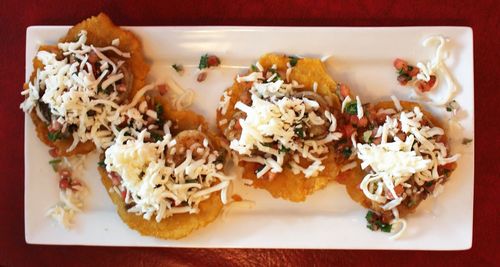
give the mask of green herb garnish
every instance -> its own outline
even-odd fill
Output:
[[[184,181],[187,183],[198,183],[198,179],[188,179]]]
[[[346,105],[346,109],[345,109],[348,114],[352,115],[356,115],[357,113],[357,103],[356,101],[352,101],[350,102]]]
[[[305,137],[304,133],[303,128],[299,127],[301,128],[296,127],[295,129],[294,127],[294,133],[301,138],[304,138]]]
[[[345,158],[349,158],[351,156],[352,152],[351,148],[349,147],[345,147],[342,151],[342,153],[344,157]]]
[[[382,232],[390,233],[392,229],[392,225],[390,224],[383,223],[379,221],[376,222],[380,228]]]
[[[54,171],[57,171],[58,169],[58,164],[61,163],[62,159],[58,158],[55,159],[51,160],[50,159],[49,163],[52,167]]]
[[[290,150],[290,148],[288,148],[282,145],[280,145],[280,147],[279,152],[282,153],[288,153]]]
[[[48,132],[48,139],[53,142],[59,139],[61,139],[61,132],[59,131],[55,132]]]
[[[103,160],[101,161],[100,161],[97,163],[99,167],[104,168],[106,167],[104,160]]]
[[[251,69],[253,72],[257,72],[258,70],[259,69],[255,66],[257,65],[251,65]]]
[[[201,56],[199,64],[199,69],[201,70],[207,68],[208,68],[208,54],[204,54],[206,55]]]
[[[150,135],[152,139],[156,142],[161,141],[163,140],[163,136],[155,132],[150,132]]]
[[[368,222],[372,222],[373,220],[374,214],[375,213],[369,210],[366,215],[365,218]]]
[[[297,62],[298,62],[299,58],[295,56],[289,56],[289,60],[290,64],[292,67],[296,66]]]

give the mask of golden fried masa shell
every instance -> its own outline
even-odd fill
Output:
[[[243,177],[244,178],[253,180],[253,187],[267,190],[274,198],[282,198],[290,201],[297,202],[305,201],[306,197],[316,191],[324,188],[332,180],[338,175],[339,169],[336,163],[333,148],[328,156],[323,162],[325,169],[316,177],[305,178],[302,173],[297,175],[293,174],[289,168],[284,168],[283,172],[274,175],[272,180],[265,178],[257,179],[256,172],[258,165],[254,163],[240,161],[240,165],[244,168]],[[335,109],[339,109],[340,105],[340,101],[335,93],[337,84],[327,73],[323,63],[319,59],[307,58],[301,58],[293,68],[290,75],[290,80],[294,80],[304,85],[303,91],[312,91],[314,82],[318,82],[317,92],[324,97],[329,99]],[[222,125],[218,122],[225,120],[230,121],[236,111],[234,107],[240,96],[245,90],[249,90],[252,86],[252,82],[245,82],[239,83],[235,81],[233,85],[226,90],[230,98],[227,112],[223,115],[220,110],[217,110],[217,126],[222,134],[227,127],[227,123]],[[271,54],[267,54],[260,58],[259,62],[265,70],[269,68],[275,63],[279,72],[283,78],[287,69],[288,57],[284,55]]]
[[[129,98],[132,99],[136,92],[144,86],[146,77],[149,71],[149,66],[145,61],[142,51],[142,46],[140,41],[134,34],[127,30],[122,29],[114,24],[107,15],[101,12],[98,16],[92,17],[76,25],[69,30],[66,36],[60,39],[61,42],[66,42],[75,41],[78,37],[80,30],[87,30],[87,43],[96,46],[109,46],[114,39],[119,38],[120,42],[118,48],[123,51],[130,52],[131,58],[126,60],[126,63],[133,75],[132,88]],[[30,114],[36,129],[37,135],[42,142],[51,147],[56,148],[59,156],[69,156],[89,153],[95,149],[95,145],[90,141],[83,143],[79,143],[73,151],[65,152],[71,145],[73,140],[72,137],[66,139],[53,142],[48,139],[48,132],[47,125],[37,115],[34,109]],[[33,60],[33,72],[30,77],[30,81],[35,80],[37,69],[43,68],[43,64],[35,57]],[[51,46],[45,45],[39,48],[39,50],[49,51],[58,54],[60,53],[56,45]],[[28,88],[26,83],[23,88]]]
[[[220,213],[223,207],[219,192],[212,193],[208,199],[200,203],[199,207],[200,212],[196,214],[176,214],[170,217],[164,219],[158,223],[153,217],[151,220],[145,220],[142,216],[127,212],[123,198],[111,189],[112,185],[111,179],[108,178],[107,173],[104,168],[100,167],[98,169],[101,176],[101,181],[105,187],[112,201],[116,206],[120,218],[131,228],[143,235],[152,236],[165,239],[179,239],[186,236],[195,230],[204,226],[215,220]],[[206,123],[201,116],[191,111],[175,111],[174,115],[182,119],[178,125],[174,125],[173,127],[177,126],[176,130],[171,132],[174,134],[187,130],[198,130],[200,125],[206,130]],[[220,148],[220,138],[207,131],[202,130],[210,140],[210,143],[216,148]],[[173,116],[170,112],[164,112],[164,119],[167,120]],[[163,104],[164,110],[169,110],[170,108],[167,104]],[[168,103],[164,99],[162,103]],[[105,157],[101,154],[101,158]]]
[[[366,208],[374,210],[382,213],[386,212],[393,213],[390,211],[384,211],[378,206],[373,204],[373,202],[365,196],[359,186],[366,174],[361,168],[359,164],[356,168],[347,171],[339,174],[336,179],[341,184],[346,185],[346,190],[351,198]],[[413,102],[401,101],[400,103],[404,110],[411,110],[418,105],[424,115],[424,118],[428,119],[432,124],[442,128],[441,123],[429,113],[422,108],[418,103]],[[422,200],[422,198],[418,198],[412,207],[408,207],[405,205],[399,205],[398,209],[400,217],[404,217],[408,214],[414,212]],[[394,103],[391,101],[384,101],[375,105],[376,110],[382,108],[386,109],[390,108],[395,109]]]

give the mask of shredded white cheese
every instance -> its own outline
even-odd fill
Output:
[[[88,192],[88,189],[81,179],[84,170],[85,156],[80,155],[70,158],[63,157],[61,162],[59,164],[61,169],[63,168],[71,171],[72,182],[78,181],[78,185],[72,185],[71,188],[64,189],[60,189],[59,194],[59,202],[46,211],[46,216],[52,219],[60,225],[69,230],[74,224],[74,218],[76,214],[82,212]]]
[[[38,117],[48,122],[41,113],[39,109],[39,101],[47,105],[53,120],[61,124],[62,129],[68,131],[73,126],[77,127],[71,132],[62,133],[73,138],[73,142],[68,151],[72,150],[80,143],[91,141],[99,148],[105,148],[109,146],[113,137],[113,133],[110,129],[113,122],[107,119],[116,115],[120,94],[117,90],[117,86],[127,86],[116,84],[126,78],[119,68],[123,61],[115,62],[102,53],[108,50],[124,58],[130,57],[129,53],[125,53],[112,46],[101,48],[86,44],[87,38],[87,31],[81,31],[77,42],[59,43],[58,47],[64,56],[60,61],[55,54],[45,51],[39,51],[36,57],[43,65],[43,69],[38,69],[34,81],[29,83],[27,89],[21,93],[27,96],[25,100],[20,106],[24,112],[30,112],[36,107]],[[100,70],[102,73],[99,77],[95,77],[91,65],[88,61],[91,56],[101,64]]]
[[[118,135],[114,144],[107,149],[105,153],[106,170],[110,173],[116,173],[121,179],[121,184],[127,195],[125,203],[133,205],[128,211],[142,216],[148,220],[154,216],[157,222],[176,213],[197,213],[199,203],[207,199],[212,192],[221,191],[223,202],[225,201],[224,193],[233,177],[225,175],[222,171],[222,165],[217,163],[218,152],[212,150],[207,146],[200,145],[195,151],[190,148],[184,153],[185,157],[182,163],[177,164],[171,159],[181,151],[175,150],[177,143],[172,137],[166,124],[166,133],[162,141],[152,142],[146,142],[145,138],[149,137],[149,133],[145,130],[140,132],[135,139],[125,136],[126,130],[122,130]],[[165,152],[169,149],[174,152],[165,156]]]
[[[438,166],[444,165],[458,160],[459,154],[448,157],[445,144],[438,142],[436,138],[444,134],[443,130],[437,127],[429,127],[422,124],[423,115],[419,108],[415,107],[412,111],[407,112],[403,111],[386,118],[386,121],[382,127],[382,144],[357,144],[357,156],[362,161],[361,165],[363,169],[370,167],[371,171],[364,178],[360,185],[366,197],[380,204],[384,210],[391,210],[400,204],[406,195],[398,195],[395,191],[395,186],[406,184],[411,178],[419,187],[428,181],[436,181],[442,178],[437,171]],[[407,137],[404,141],[399,139],[398,133],[402,133]],[[387,142],[388,137],[393,137],[393,142]]]
[[[247,105],[240,101],[235,104],[234,108],[241,111],[247,116],[238,120],[242,130],[239,138],[231,140],[230,148],[238,153],[243,161],[257,162],[263,166],[257,173],[258,179],[269,172],[274,173],[280,173],[283,169],[286,153],[299,155],[304,160],[310,163],[305,167],[300,166],[300,159],[290,162],[290,167],[294,173],[302,173],[307,177],[317,176],[325,167],[322,163],[322,157],[329,151],[328,144],[334,140],[338,140],[342,135],[336,131],[336,119],[330,112],[326,111],[321,115],[320,104],[316,100],[305,97],[294,96],[294,88],[301,86],[294,81],[289,84],[280,79],[271,82],[277,76],[269,76],[273,79],[258,79],[254,81],[250,90],[252,103]],[[304,127],[324,127],[325,129],[325,136],[319,140],[313,136],[306,136],[307,129]],[[220,106],[222,110],[225,106],[226,102],[223,97]],[[246,76],[263,77],[263,73],[253,74]],[[254,155],[255,149],[265,154]],[[318,87],[316,82],[314,87]]]

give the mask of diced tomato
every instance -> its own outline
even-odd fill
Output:
[[[121,191],[122,200],[123,199],[125,199],[127,194],[127,190],[125,190]]]
[[[111,177],[112,183],[115,187],[116,186],[121,184],[121,177],[115,172],[110,172],[109,175],[110,179]]]
[[[160,95],[165,95],[167,93],[169,88],[168,88],[166,84],[159,84],[157,87],[158,90]]]
[[[343,84],[341,84],[340,87],[340,92],[341,96],[346,97],[350,95],[350,89],[347,85]]]
[[[235,201],[242,201],[243,200],[241,196],[237,194],[234,194],[230,197]]]
[[[92,51],[89,54],[88,58],[88,62],[92,64],[95,64],[99,59],[96,53]]]
[[[365,116],[364,116],[360,119],[359,119],[358,123],[358,127],[366,127],[368,124],[368,118]]]
[[[350,136],[357,130],[350,124],[348,124],[344,126],[344,130],[345,136],[351,137]]]
[[[376,145],[382,144],[381,143],[381,137],[377,137],[379,138],[375,138],[372,143]]]
[[[351,124],[356,125],[358,124],[359,119],[358,119],[357,115],[351,115],[349,119]]]
[[[208,67],[214,67],[219,65],[220,63],[220,61],[218,57],[214,55],[210,55],[209,57],[208,55],[207,61]]]
[[[394,190],[397,195],[397,196],[401,196],[404,191],[404,186],[403,188],[402,184],[397,185],[394,189]]]
[[[242,128],[239,122],[239,120],[237,120],[234,125],[233,129],[237,130],[241,130]]]
[[[197,77],[197,81],[199,82],[203,82],[207,77],[207,72],[205,71],[203,71],[199,73]]]
[[[404,86],[405,85],[409,82],[409,76],[406,74],[402,74],[398,76],[397,79],[400,84]]]
[[[407,73],[410,77],[414,77],[419,73],[420,69],[418,67],[412,66],[412,69]]]
[[[62,126],[61,122],[60,124],[56,119],[53,119],[51,122],[50,126],[48,127],[48,131],[51,132],[56,132],[60,130],[61,130]]]
[[[60,179],[59,182],[59,188],[63,190],[64,190],[70,187],[70,184],[69,179],[63,178],[65,179]]]
[[[407,72],[408,66],[407,62],[401,59],[398,58],[397,57],[393,63],[394,67],[398,70],[402,70],[403,72]]]
[[[432,75],[431,74],[430,79],[428,82],[423,81],[419,81],[417,84],[418,89],[422,92],[426,92],[431,90],[434,86],[436,82],[436,76]]]
[[[56,148],[51,148],[49,151],[49,155],[54,158],[59,157],[59,150]]]
[[[394,186],[394,190],[397,196],[401,196],[401,195],[404,191],[404,189],[402,185],[401,184],[399,185],[395,187]],[[386,190],[385,193],[386,191],[386,197],[389,199],[395,199],[395,198],[391,192],[390,190]]]
[[[59,175],[61,179],[70,179],[71,177],[71,173],[70,171],[66,169],[63,169],[59,171]]]

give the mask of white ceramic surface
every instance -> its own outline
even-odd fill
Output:
[[[366,228],[364,216],[366,212],[349,198],[342,186],[333,184],[311,196],[303,203],[292,203],[272,198],[267,192],[237,185],[234,190],[244,198],[253,200],[256,204],[254,209],[234,209],[225,217],[181,240],[169,241],[141,236],[121,222],[98,177],[96,169],[97,155],[89,157],[85,179],[91,190],[85,213],[77,215],[74,229],[67,231],[44,216],[47,209],[57,201],[57,178],[48,163],[48,149],[36,138],[31,120],[25,116],[25,235],[27,243],[34,244],[193,247],[368,249],[462,250],[470,248],[472,241],[474,154],[473,145],[466,146],[458,145],[453,148],[462,154],[459,166],[439,198],[426,200],[408,220],[409,226],[403,237],[396,241],[388,240],[388,234],[370,231]],[[468,115],[461,122],[464,127],[463,136],[474,138],[473,73],[472,29],[464,27],[323,28],[265,27],[128,27],[142,39],[145,53],[152,65],[151,80],[160,80],[168,74],[186,88],[191,88],[198,94],[193,109],[201,113],[213,123],[217,102],[223,90],[229,86],[237,73],[242,73],[264,53],[273,52],[319,57],[333,55],[326,63],[330,74],[337,80],[350,84],[353,91],[361,96],[363,101],[378,101],[394,93],[401,99],[409,99],[409,90],[398,85],[392,64],[393,58],[400,57],[413,62],[430,59],[435,49],[421,47],[422,40],[429,36],[439,34],[450,38],[450,53],[447,62],[461,90],[456,98]],[[31,61],[39,45],[55,43],[69,27],[34,26],[27,29],[26,61],[26,78],[32,72]],[[224,64],[222,68],[211,70],[206,82],[197,83],[195,70],[200,56],[208,52],[218,55]],[[168,67],[175,62],[187,66],[187,73],[181,78]],[[443,120],[447,115],[442,109],[432,109]]]

